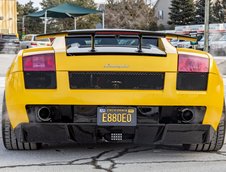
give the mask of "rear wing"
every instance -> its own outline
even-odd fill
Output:
[[[78,30],[66,31],[55,33],[43,34],[37,35],[37,38],[41,38],[39,39],[46,38],[52,38],[65,36],[76,35],[85,35],[90,34],[94,36],[98,34],[108,34],[128,35],[132,35],[149,36],[158,37],[162,38],[173,39],[183,40],[192,41],[197,41],[197,38],[192,37],[183,35],[176,34],[170,33],[156,32],[152,31],[134,30],[128,30],[120,29],[122,30],[110,29],[102,29],[98,30],[94,29],[96,30]]]
[[[139,40],[138,52],[142,52],[142,38],[145,37],[161,38],[174,39],[190,41],[194,42],[197,41],[197,38],[182,35],[170,33],[155,32],[153,31],[134,30],[116,29],[96,29],[94,30],[78,30],[66,31],[55,33],[45,34],[41,34],[36,36],[37,39],[49,38],[64,37],[71,37],[79,35],[91,35],[91,51],[95,52],[95,36],[98,35],[131,35],[138,36]]]

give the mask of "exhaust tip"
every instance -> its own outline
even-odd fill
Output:
[[[194,116],[194,114],[192,110],[188,109],[183,109],[181,112],[181,116],[182,122],[187,123],[191,122],[193,120]]]
[[[38,119],[43,122],[47,122],[51,120],[51,110],[47,107],[42,107],[38,109],[37,116]]]

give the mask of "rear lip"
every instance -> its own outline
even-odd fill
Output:
[[[209,143],[213,137],[214,131],[210,125],[192,124],[142,124],[135,127],[120,127],[117,129],[124,128],[134,130],[134,138],[132,139],[132,143],[139,144],[196,144]],[[47,124],[27,123],[23,123],[19,125],[14,129],[17,139],[23,142],[61,143],[66,142],[71,142],[71,141],[79,143],[97,143],[98,139],[96,138],[97,130],[101,130],[107,127],[100,127],[95,124],[97,123],[69,123]],[[109,134],[110,133],[115,131],[113,129],[108,130]]]

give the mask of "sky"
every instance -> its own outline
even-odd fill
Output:
[[[34,1],[34,6],[36,7],[40,7],[39,3],[43,0],[31,0],[33,3]],[[30,0],[18,0],[18,2],[24,4],[30,1]],[[100,3],[105,1],[104,0],[95,0],[96,3]]]

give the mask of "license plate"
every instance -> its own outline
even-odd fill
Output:
[[[181,45],[178,45],[178,48],[183,48],[185,46]]]
[[[98,107],[97,110],[97,125],[100,126],[136,126],[137,122],[137,112],[136,108],[120,108]]]

